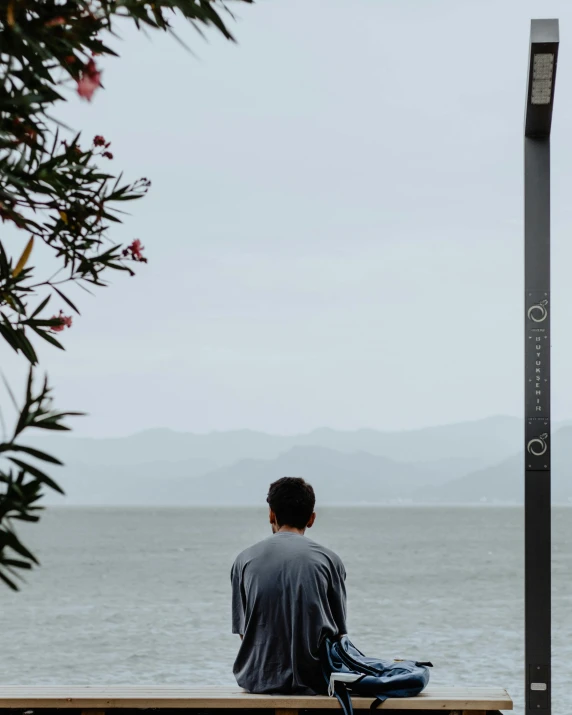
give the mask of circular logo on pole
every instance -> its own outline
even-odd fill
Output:
[[[541,323],[547,318],[548,314],[547,308],[548,302],[547,300],[542,300],[541,302],[532,306],[528,310],[528,318],[537,323]]]
[[[544,433],[538,437],[530,440],[527,445],[527,450],[531,455],[536,456],[541,456],[545,454],[547,450],[547,442],[548,434]]]

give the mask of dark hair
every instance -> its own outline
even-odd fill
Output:
[[[304,529],[307,525],[314,510],[315,502],[315,494],[311,485],[301,478],[289,477],[284,477],[271,484],[268,493],[267,502],[274,513],[279,526],[288,526],[298,529]]]

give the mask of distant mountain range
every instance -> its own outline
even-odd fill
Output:
[[[52,495],[47,499],[51,503],[85,505],[264,505],[268,483],[282,476],[302,476],[314,484],[320,504],[445,503],[521,503],[523,491],[522,459],[519,455],[522,445],[523,422],[517,418],[493,417],[484,420],[410,431],[384,432],[367,429],[349,432],[327,429],[291,436],[272,435],[248,430],[205,434],[182,433],[164,429],[149,430],[124,438],[90,439],[61,435],[36,438],[34,445],[60,457],[67,465],[54,474],[66,491],[66,499]],[[554,501],[572,502],[572,488],[566,475],[572,471],[572,427],[564,424],[553,437]]]
[[[162,429],[147,430],[128,437],[96,439],[92,438],[77,438],[63,434],[37,439],[37,443],[50,444],[67,462],[81,462],[89,464],[121,466],[163,461],[178,462],[190,459],[204,459],[218,467],[232,464],[242,459],[274,459],[294,447],[301,446],[323,447],[345,453],[365,452],[397,461],[426,463],[459,460],[474,467],[493,465],[519,449],[523,423],[516,417],[494,417],[483,420],[409,431],[385,432],[368,429],[345,431],[322,428],[309,433],[290,436],[273,435],[249,430],[195,434]]]

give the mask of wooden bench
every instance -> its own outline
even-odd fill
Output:
[[[303,710],[325,710],[340,709],[336,699],[323,696],[306,696],[256,695],[248,694],[237,687],[113,686],[44,686],[38,687],[16,686],[0,686],[0,710],[32,710],[75,709],[86,715],[104,715],[107,711],[123,709],[150,709],[165,710],[174,709],[197,710],[273,710],[275,715],[296,715]],[[500,688],[480,687],[448,687],[432,686],[415,698],[389,699],[376,712],[387,710],[399,711],[401,715],[418,712],[451,715],[488,715],[503,710],[512,710],[513,704],[506,690]],[[354,708],[358,710],[369,709],[372,701],[367,698],[353,698]]]

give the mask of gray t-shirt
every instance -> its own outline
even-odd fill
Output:
[[[319,651],[324,639],[346,633],[346,615],[345,568],[340,558],[332,551],[321,546],[304,536],[289,532],[280,532],[247,549],[238,556],[231,570],[232,592],[232,632],[244,636],[233,670],[239,686],[253,693],[316,694],[325,691],[326,686],[320,666]]]

